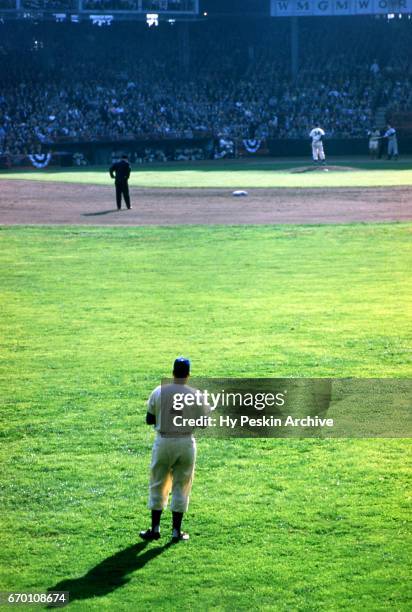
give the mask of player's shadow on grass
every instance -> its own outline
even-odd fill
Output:
[[[83,213],[82,216],[90,217],[91,216],[100,216],[114,213],[119,212],[118,209],[109,209],[111,210],[107,210],[90,213]]]
[[[145,551],[148,544],[147,542],[142,542],[128,547],[105,559],[82,576],[78,578],[68,579],[63,580],[48,589],[49,592],[64,591],[69,592],[69,601],[80,600],[106,595],[112,592],[128,583],[130,579],[130,574],[142,568],[149,562],[167,550],[172,545],[171,541],[160,547],[151,547]]]

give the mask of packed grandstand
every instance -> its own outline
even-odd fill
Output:
[[[0,92],[0,155],[29,154],[52,143],[85,142],[111,142],[149,138],[198,138],[204,136],[237,138],[282,139],[306,138],[315,121],[321,121],[329,138],[364,138],[374,123],[377,110],[383,108],[386,113],[412,110],[412,20],[369,17],[341,20],[332,18],[299,19],[299,61],[296,73],[292,71],[290,52],[290,27],[287,19],[245,20],[219,20],[188,23],[162,23],[156,28],[149,28],[145,22],[121,22],[102,29],[85,23],[7,22],[0,24],[0,74],[2,85]]]

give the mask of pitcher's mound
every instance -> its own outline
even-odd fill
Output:
[[[289,171],[292,173],[316,172],[334,171],[345,172],[349,172],[358,171],[358,169],[353,167],[345,166],[328,165],[324,166],[311,165],[309,166],[304,166],[293,168]]]

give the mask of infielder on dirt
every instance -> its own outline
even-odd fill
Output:
[[[312,141],[312,155],[314,163],[322,162],[324,166],[326,162],[325,159],[325,155],[323,145],[323,138],[325,135],[325,131],[317,124],[311,131],[309,135]]]
[[[199,407],[195,406],[178,411],[174,407],[174,398],[177,393],[180,399],[187,394],[192,394],[195,390],[188,386],[187,382],[190,374],[190,361],[182,356],[175,360],[173,368],[173,383],[159,386],[149,396],[146,424],[154,425],[157,435],[153,446],[150,470],[149,500],[148,506],[151,510],[151,528],[140,532],[140,537],[145,540],[158,540],[160,536],[160,521],[162,512],[167,506],[170,491],[172,495],[171,507],[172,513],[172,541],[176,542],[189,539],[189,535],[181,531],[183,514],[187,511],[194,473],[196,454],[196,444],[193,434],[193,427],[179,426],[174,425],[174,418],[177,414],[183,417],[196,418],[200,416],[206,416],[210,411],[208,406]]]
[[[128,181],[130,176],[131,170],[127,155],[122,155],[121,160],[112,164],[109,170],[110,178],[115,179],[116,201],[117,209],[121,210],[122,195],[124,199],[128,210],[132,208],[130,200]]]

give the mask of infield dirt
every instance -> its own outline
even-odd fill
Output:
[[[407,221],[412,220],[412,187],[323,189],[250,189],[248,197],[234,198],[230,189],[131,189],[132,210],[116,211],[113,187],[18,180],[2,180],[0,198],[0,223],[5,225],[20,224],[76,224],[99,225],[128,225],[137,226],[152,225],[221,224],[225,225],[244,224],[308,224]]]

